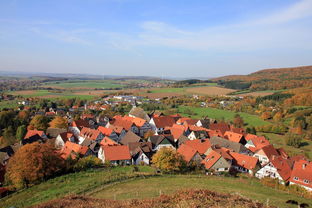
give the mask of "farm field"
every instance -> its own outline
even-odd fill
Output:
[[[44,85],[41,86],[44,87],[48,88],[65,89],[71,89],[75,90],[80,89],[93,89],[98,88],[102,89],[111,88],[120,88],[124,86],[124,85],[121,84],[113,81],[107,80],[99,80],[95,81],[74,81],[60,82],[48,83]]]
[[[0,101],[0,110],[4,108],[13,108],[18,107],[18,106],[17,102],[13,100],[14,101]]]
[[[264,96],[271,95],[275,93],[285,91],[283,90],[272,90],[256,91],[247,90],[244,90],[240,91],[232,92],[231,95],[235,95],[244,96],[242,97],[247,96],[256,96],[254,97],[260,96]]]
[[[244,121],[247,125],[248,126],[259,126],[269,124],[269,122],[265,121],[258,117],[258,116],[246,113],[240,112],[236,112],[219,109],[207,107],[208,108],[197,107],[181,106],[178,108],[178,112],[183,115],[197,118],[201,118],[207,116],[214,119],[223,119],[226,121],[232,121],[235,115],[235,114],[239,114],[244,120]],[[190,115],[185,113],[186,108],[187,109],[188,109],[197,115]]]
[[[72,194],[88,196],[95,198],[115,199],[120,200],[139,198],[147,198],[156,197],[162,194],[171,194],[179,190],[192,189],[203,189],[215,191],[222,193],[226,193],[237,194],[250,199],[259,201],[265,203],[268,199],[270,205],[274,205],[280,207],[291,207],[284,203],[289,199],[297,200],[301,203],[312,203],[308,200],[298,196],[263,186],[258,179],[245,177],[241,178],[210,176],[206,176],[202,174],[186,175],[154,175],[154,169],[147,166],[139,166],[139,172],[133,172],[133,166],[127,166],[125,167],[120,167],[90,170],[66,175],[55,178],[13,194],[7,197],[2,198],[0,202],[0,207],[9,207],[14,206],[20,208],[27,207],[54,199],[61,198]]]
[[[216,86],[212,86],[208,87],[199,87],[187,88],[186,91],[188,93],[190,93],[202,95],[207,95],[214,96],[221,95],[225,95],[236,91],[237,90],[229,89],[225,88]]]
[[[62,91],[58,92],[46,90],[27,90],[23,91],[18,91],[8,92],[11,94],[17,96],[21,96],[25,98],[35,97],[36,98],[56,99],[57,98],[71,98],[78,97],[81,99],[85,99],[87,100],[92,99],[97,96],[98,96],[104,92],[104,91],[89,91],[84,91],[78,92],[80,91],[75,92],[71,91]]]

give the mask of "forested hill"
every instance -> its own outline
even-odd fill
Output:
[[[261,90],[276,90],[296,88],[303,87],[312,87],[312,66],[302,66],[300,67],[284,68],[268,69],[262,70],[252,73],[248,75],[233,75],[221,77],[213,79],[213,81],[217,81],[219,84],[224,86],[228,88],[240,89]]]

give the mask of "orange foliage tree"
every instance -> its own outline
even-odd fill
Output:
[[[60,116],[57,116],[49,123],[50,127],[55,128],[60,128],[67,129],[68,125],[68,123],[66,119]]]
[[[45,130],[47,129],[49,120],[48,118],[42,115],[38,115],[34,116],[29,125],[28,128],[29,129]]]
[[[244,121],[242,117],[238,114],[236,114],[234,118],[233,123],[236,128],[242,128],[244,125]]]
[[[5,178],[7,183],[13,185],[17,189],[23,188],[40,181],[47,179],[57,173],[61,171],[65,164],[65,162],[60,156],[57,152],[53,145],[49,144],[42,144],[37,142],[33,142],[35,143],[28,144],[20,148],[13,156],[9,161],[6,170]]]
[[[160,170],[166,172],[179,172],[183,171],[186,167],[186,162],[184,159],[184,157],[175,150],[171,148],[162,148],[152,157],[152,161],[155,167]]]

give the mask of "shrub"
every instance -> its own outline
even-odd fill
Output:
[[[80,158],[74,166],[74,168],[73,166],[74,171],[80,171],[85,170],[90,168],[94,168],[103,166],[103,165],[102,161],[98,158],[94,156],[88,156],[86,157]]]
[[[286,137],[286,143],[288,146],[292,146],[298,148],[301,146],[302,142],[302,137],[300,135],[292,134],[288,134]]]
[[[186,162],[181,154],[179,154],[176,150],[169,148],[161,148],[152,158],[152,162],[156,168],[164,172],[170,173],[171,172],[181,172],[185,170],[186,168]]]

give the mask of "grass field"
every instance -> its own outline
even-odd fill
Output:
[[[155,197],[161,194],[169,194],[182,189],[206,189],[223,193],[227,193],[238,194],[248,198],[262,202],[269,200],[269,204],[281,207],[289,207],[285,203],[289,198],[301,202],[309,203],[309,201],[298,196],[263,186],[257,178],[235,178],[199,175],[162,175],[154,176],[154,170],[146,166],[139,166],[140,172],[133,173],[133,167],[118,167],[110,169],[102,169],[92,170],[70,174],[58,177],[47,181],[40,184],[13,194],[0,200],[0,207],[6,208],[13,206],[17,208],[25,207],[73,194],[86,195],[96,198],[120,199],[145,198]]]
[[[16,91],[8,92],[11,94],[21,96],[25,98],[35,97],[40,98],[54,99],[59,98],[73,98],[78,97],[81,99],[85,99],[87,100],[92,99],[97,96],[100,95],[95,93],[90,92],[88,95],[86,91],[81,91],[76,92],[70,91],[63,91],[57,92],[46,90],[27,90],[25,91]],[[99,92],[100,93],[104,92],[103,91],[99,91]],[[98,91],[92,91],[94,92],[98,92]]]
[[[280,148],[280,147],[285,149],[287,153],[288,153],[291,155],[296,155],[300,154],[305,155],[311,159],[312,159],[312,141],[308,140],[303,140],[303,146],[299,147],[301,148],[297,148],[290,146],[288,146],[285,142],[285,136],[271,133],[265,133],[259,132],[258,135],[264,135],[269,139],[270,143],[274,145],[275,148]]]
[[[93,170],[82,172],[74,173],[58,177],[47,181],[40,184],[13,194],[0,200],[0,207],[3,208],[14,206],[17,208],[26,207],[46,201],[57,198],[63,197],[69,194],[83,194],[92,190],[95,190],[100,187],[107,184],[124,180],[132,178],[138,177],[142,174],[147,175],[153,174],[153,169],[149,167],[140,167],[141,172],[137,173],[132,172],[133,167],[129,166],[127,167],[118,167],[110,169],[101,169]]]
[[[60,89],[90,89],[99,88],[103,89],[108,88],[118,88],[123,87],[123,85],[109,80],[99,80],[95,81],[77,81],[59,82],[48,83],[42,86],[47,87],[48,87]]]
[[[259,126],[269,124],[269,122],[263,120],[257,116],[246,113],[229,111],[220,109],[212,108],[206,107],[208,108],[194,107],[184,106],[180,106],[178,109],[179,113],[185,116],[188,116],[196,118],[201,118],[207,116],[210,118],[217,119],[223,119],[227,121],[233,121],[234,115],[238,114],[242,117],[245,123],[249,126]],[[193,113],[196,113],[196,115],[192,115],[186,114],[184,113],[186,109],[190,109]]]
[[[171,176],[154,177],[146,179],[138,179],[131,181],[126,181],[113,186],[108,187],[102,190],[92,194],[92,196],[96,198],[115,199],[121,199],[119,200],[138,198],[147,198],[156,197],[162,194],[171,194],[179,190],[196,188],[197,189],[207,189],[222,193],[235,193],[260,202],[266,203],[268,199],[270,205],[274,205],[280,207],[292,207],[284,202],[290,199],[297,200],[300,202],[309,202],[309,200],[280,191],[263,186],[258,179],[252,178],[245,179],[239,178],[234,178],[199,175],[173,175]]]
[[[16,101],[0,101],[0,110],[4,108],[13,108],[18,107],[18,105]]]

